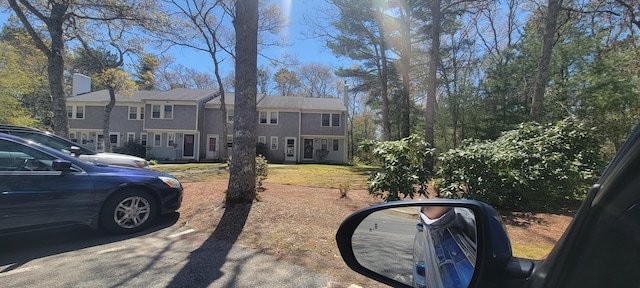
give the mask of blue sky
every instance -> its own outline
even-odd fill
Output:
[[[288,20],[290,24],[283,32],[288,37],[290,46],[284,47],[271,47],[261,52],[267,55],[276,58],[285,53],[296,55],[301,64],[318,63],[326,64],[333,68],[337,68],[346,65],[347,60],[338,58],[331,53],[324,45],[323,41],[319,39],[305,39],[303,33],[304,29],[308,29],[303,23],[303,16],[313,14],[316,9],[320,9],[319,6],[323,1],[303,0],[274,0],[281,8],[283,16]],[[200,71],[212,71],[212,61],[207,54],[198,52],[188,49],[177,49],[171,53],[176,59],[176,63],[180,63],[188,67],[194,68]],[[259,57],[258,60],[259,65],[263,64],[268,65],[268,60]],[[222,71],[223,76],[227,74],[227,71]],[[270,68],[274,73],[276,69]]]
[[[316,63],[323,63],[335,68],[346,65],[347,59],[339,59],[324,47],[323,41],[318,39],[304,39],[302,31],[309,28],[303,25],[303,15],[307,14],[312,15],[323,1],[305,0],[272,0],[280,6],[283,14],[290,24],[288,28],[282,32],[287,34],[290,44],[288,47],[271,47],[262,52],[272,57],[278,57],[286,52],[296,55],[301,64]],[[169,52],[175,59],[175,63],[204,72],[213,72],[212,61],[208,54],[184,48],[175,48]],[[0,13],[0,23],[7,23],[8,14],[4,13]],[[267,60],[263,58],[258,59],[259,64],[268,64]],[[225,71],[221,71],[222,75],[229,74],[228,67]],[[273,73],[275,69],[271,68]]]

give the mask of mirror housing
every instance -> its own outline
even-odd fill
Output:
[[[336,238],[337,244],[344,261],[351,269],[370,278],[394,287],[412,287],[407,284],[392,278],[388,275],[384,275],[367,267],[367,263],[361,263],[354,252],[353,236],[359,226],[369,216],[375,212],[392,209],[409,208],[415,208],[417,216],[418,207],[438,207],[465,208],[470,210],[476,218],[477,256],[472,278],[468,287],[483,287],[494,286],[506,280],[516,280],[514,279],[504,279],[506,275],[512,275],[516,278],[527,277],[533,269],[533,264],[525,265],[532,261],[526,260],[522,261],[524,265],[518,265],[527,271],[523,273],[503,273],[515,264],[512,255],[511,244],[498,214],[493,208],[486,204],[478,201],[468,200],[438,199],[429,199],[427,200],[418,200],[398,201],[379,204],[368,207],[355,212],[344,220],[337,231]],[[354,247],[361,250],[368,248]],[[416,224],[415,229],[420,229]]]
[[[76,157],[80,156],[82,151],[79,147],[75,146],[71,146],[70,148],[70,152],[72,156]]]
[[[71,162],[64,160],[59,159],[55,159],[52,163],[52,168],[54,171],[58,171],[67,172],[71,170],[71,166],[72,166]]]

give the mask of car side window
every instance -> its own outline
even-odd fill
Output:
[[[5,140],[0,140],[0,171],[51,171],[54,158],[52,156],[21,144]]]
[[[638,287],[640,283],[640,274],[636,272],[640,264],[640,248],[638,244],[640,240],[640,202],[637,202],[620,214],[603,211],[591,229],[590,237],[581,241],[586,241],[584,250],[589,252],[582,254],[572,267],[572,275],[576,277],[569,277],[565,287]]]

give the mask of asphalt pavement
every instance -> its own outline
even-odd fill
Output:
[[[359,287],[355,285],[344,284],[335,279],[277,259],[250,248],[213,239],[208,235],[175,224],[178,215],[163,216],[156,226],[138,234],[123,236],[104,235],[84,227],[75,227],[26,233],[0,237],[0,284],[5,287],[207,287]]]

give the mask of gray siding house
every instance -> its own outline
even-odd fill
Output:
[[[219,150],[227,148],[230,156],[233,142],[233,127],[234,93],[225,93],[225,105],[227,109],[228,143],[221,143],[222,126],[220,97],[212,90],[188,89],[175,89],[168,91],[135,91],[131,97],[116,95],[116,105],[111,113],[109,139],[113,148],[119,147],[129,141],[134,141],[147,147],[147,157],[163,161],[221,161]],[[347,158],[346,143],[346,102],[341,99],[268,96],[258,94],[257,105],[256,142],[265,144],[269,151],[267,157],[271,163],[309,163],[330,162],[345,163]],[[104,151],[105,136],[101,134],[105,108],[109,100],[107,89],[78,95],[67,98],[67,107],[70,130],[69,138],[88,148],[98,151]]]
[[[129,141],[134,141],[148,147],[147,157],[162,160],[170,160],[181,159],[198,161],[200,152],[200,127],[205,102],[213,98],[215,90],[185,89],[176,89],[169,91],[135,91],[131,97],[116,94],[116,104],[110,115],[110,122],[109,141],[114,148],[119,147]],[[69,119],[70,133],[69,138],[89,148],[100,152],[104,151],[104,135],[102,135],[102,125],[104,117],[104,108],[109,100],[108,90],[100,90],[67,98],[67,108]]]

